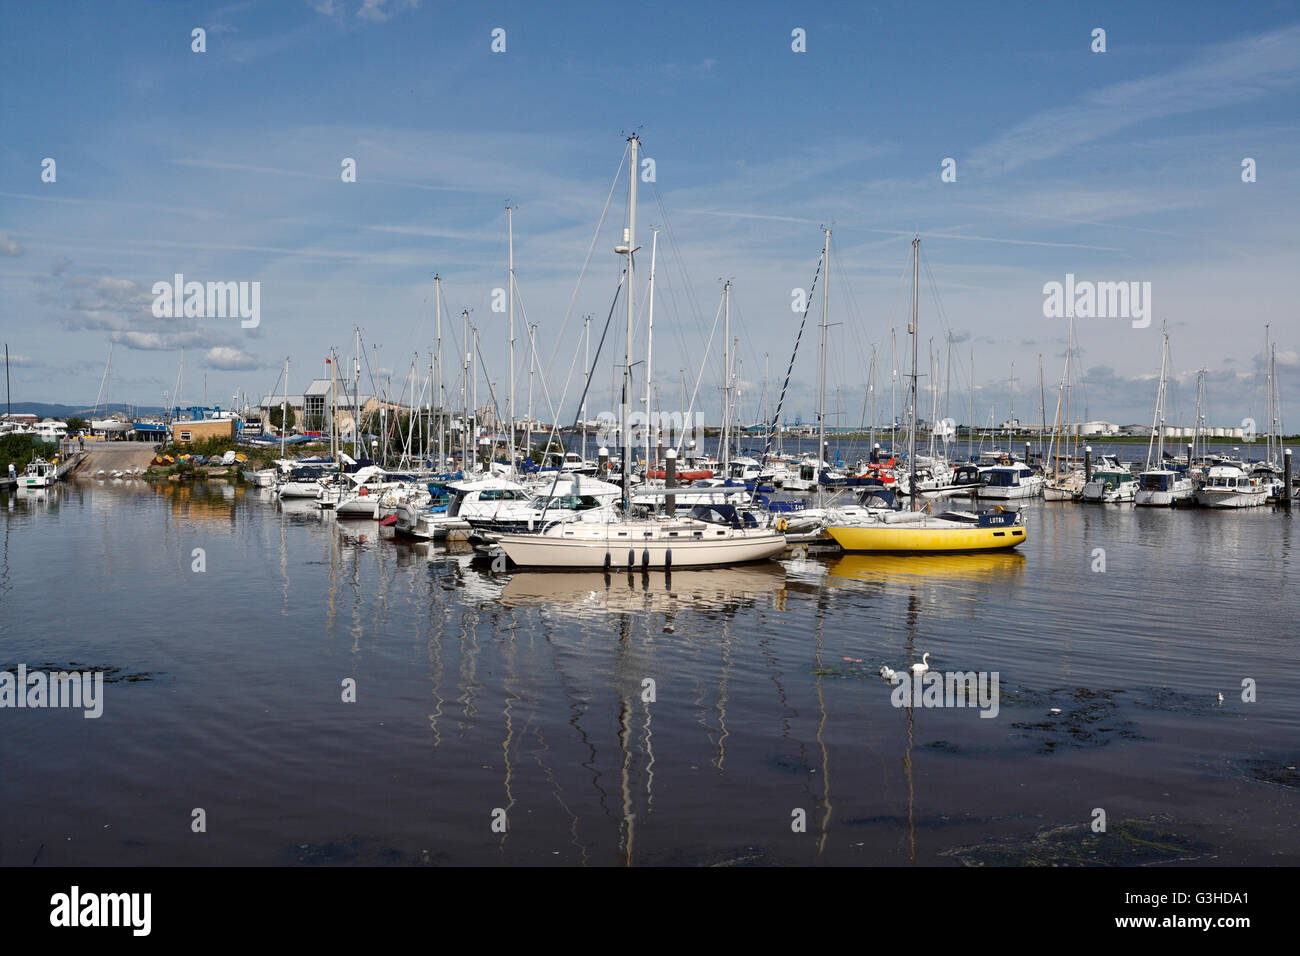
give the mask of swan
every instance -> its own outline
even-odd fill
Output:
[[[891,683],[895,680],[897,673],[893,669],[886,665],[882,665],[879,671],[879,675],[886,681]]]
[[[914,675],[921,675],[925,673],[929,670],[928,660],[929,652],[924,652],[922,662],[911,664],[911,670]]]

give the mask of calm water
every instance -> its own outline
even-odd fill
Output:
[[[396,543],[371,522],[340,522],[306,504],[282,507],[263,493],[214,484],[192,488],[87,482],[5,499],[0,567],[0,669],[110,667],[101,719],[66,710],[0,710],[0,864],[709,864],[955,864],[1062,860],[1046,830],[1085,826],[1104,808],[1109,833],[1071,839],[1114,862],[1191,859],[1220,864],[1300,864],[1300,729],[1296,521],[1264,508],[1236,514],[1030,503],[1028,543],[1017,554],[934,558],[833,557],[664,576],[493,572],[443,548]],[[981,720],[976,709],[896,708],[876,669],[903,666],[928,651],[933,669],[999,672],[999,716]],[[206,810],[207,833],[190,832],[193,809]],[[1257,681],[1257,703],[1241,701],[1242,679]],[[356,679],[356,703],[341,701],[343,679]],[[206,571],[192,571],[194,548],[205,550]],[[1105,549],[1106,571],[1093,572],[1095,548]],[[494,811],[504,811],[506,833],[493,832]],[[643,701],[644,680],[654,680],[655,702]],[[801,809],[807,832],[791,830]]]

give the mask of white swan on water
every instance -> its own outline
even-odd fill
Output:
[[[911,665],[911,670],[914,675],[921,675],[925,673],[929,670],[928,660],[929,652],[924,652],[922,662]]]
[[[893,683],[898,673],[886,665],[882,665],[880,669],[879,674],[884,680]]]

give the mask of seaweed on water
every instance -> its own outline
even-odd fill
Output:
[[[1088,823],[1073,824],[1042,829],[1028,838],[950,848],[941,852],[941,856],[955,857],[967,866],[1138,866],[1198,859],[1214,852],[1213,845],[1176,831],[1172,817],[1165,813],[1141,819],[1127,819],[1111,825],[1105,833],[1094,833]]]
[[[435,862],[441,862],[446,855],[441,853],[431,855],[427,849],[414,854],[400,850],[379,840],[374,840],[353,836],[348,836],[320,844],[305,843],[286,848],[285,855],[297,863],[316,866],[347,865],[389,866],[396,865],[428,865]]]
[[[1060,713],[1048,713],[1043,719],[1014,721],[1011,725],[1023,735],[1039,740],[1038,753],[1051,753],[1062,747],[1078,748],[1104,746],[1116,738],[1135,740],[1145,739],[1137,731],[1132,721],[1119,716],[1116,698],[1123,691],[1082,688],[1057,688],[1044,692],[1017,690],[999,695],[1002,707],[1034,706],[1043,708],[1052,703]]]
[[[1283,758],[1259,757],[1230,762],[1239,775],[1251,781],[1292,789],[1300,789],[1300,760],[1295,757]]]
[[[65,672],[98,673],[103,675],[102,679],[104,683],[114,683],[125,682],[132,683],[151,680],[164,675],[165,672],[123,672],[121,668],[113,666],[86,665],[72,660],[65,663],[48,662],[26,665],[27,673],[40,672],[50,673]],[[16,672],[18,664],[0,665],[0,671]]]

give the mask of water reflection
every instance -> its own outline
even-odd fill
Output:
[[[1121,776],[1135,801],[1162,807],[1176,786],[1197,815],[1236,820],[1229,845],[1265,846],[1295,814],[1294,794],[1280,789],[1266,805],[1206,768],[1228,756],[1287,748],[1300,724],[1297,698],[1273,695],[1254,712],[1183,703],[1229,689],[1226,674],[1264,672],[1281,687],[1297,684],[1289,522],[1284,518],[1066,507],[1040,511],[1023,553],[921,556],[870,555],[816,556],[727,569],[632,572],[494,572],[471,553],[393,540],[373,522],[340,522],[307,503],[282,505],[264,491],[167,485],[130,491],[87,483],[8,497],[0,559],[0,617],[8,624],[46,619],[50,567],[97,584],[69,606],[66,632],[11,626],[11,660],[88,660],[165,673],[168,684],[120,684],[118,715],[138,722],[90,757],[51,722],[9,748],[39,747],[48,776],[0,780],[1,806],[45,837],[102,804],[121,822],[92,850],[74,842],[75,862],[153,862],[156,851],[205,863],[277,863],[266,842],[325,844],[356,836],[402,851],[437,844],[454,863],[937,863],[944,847],[1076,815],[1079,795]],[[1109,746],[1050,756],[1027,747],[1016,723],[1050,721],[1046,706],[1006,700],[1005,720],[979,720],[971,710],[894,708],[876,670],[883,661],[904,670],[928,651],[932,667],[1003,669],[1006,688],[1106,690],[1114,713],[1142,736],[1111,736]],[[212,767],[246,799],[238,839],[198,852],[181,836],[157,838],[155,807],[141,805],[139,786],[167,778],[194,789],[213,786]],[[192,588],[195,620],[229,612],[233,585],[243,606],[267,609],[275,628],[230,628],[220,642],[194,641],[194,630],[151,623],[189,573],[191,530],[230,530],[227,542],[210,542],[209,573],[223,588]],[[198,700],[223,732],[160,741],[149,728],[177,724],[177,701]],[[50,805],[48,784],[102,758],[93,793],[67,806]],[[232,689],[210,678],[235,659],[259,665]],[[1188,628],[1188,614],[1209,608],[1239,629]],[[119,623],[110,643],[77,642],[108,615]],[[339,705],[339,678],[357,676],[362,703]],[[1144,685],[1167,685],[1170,707],[1145,707]],[[141,593],[135,614],[111,587],[128,578]],[[1090,548],[1107,547],[1112,573],[1089,572]],[[511,825],[489,836],[487,815],[502,807]],[[807,833],[791,833],[789,811],[806,808]],[[644,694],[645,678],[657,680],[657,700]],[[300,810],[280,821],[276,809],[291,803]],[[285,679],[305,692],[284,695]],[[0,846],[0,865],[17,860]]]
[[[589,619],[592,614],[620,614],[649,613],[665,615],[665,633],[672,633],[674,619],[684,610],[733,612],[775,599],[785,589],[786,575],[782,565],[773,562],[724,569],[636,572],[632,573],[574,572],[515,572],[499,591],[498,600],[505,607],[545,607],[551,615]]]
[[[831,559],[828,582],[833,585],[851,581],[881,582],[906,585],[917,581],[959,583],[964,587],[985,581],[1003,583],[1017,580],[1025,572],[1026,556],[1016,552],[939,555],[845,554]]]

